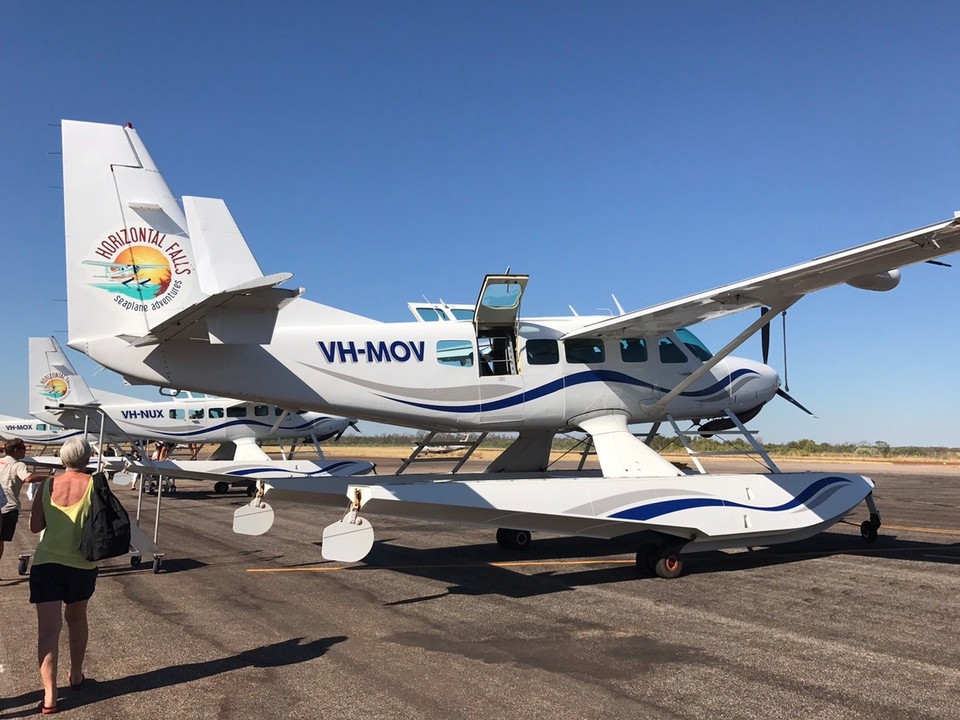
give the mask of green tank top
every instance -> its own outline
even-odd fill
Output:
[[[89,561],[81,555],[79,550],[83,526],[90,512],[93,486],[93,480],[90,478],[86,492],[80,501],[72,505],[64,507],[54,503],[51,497],[52,479],[45,482],[42,497],[46,527],[33,555],[33,565],[54,563],[81,569],[95,569],[98,563]]]

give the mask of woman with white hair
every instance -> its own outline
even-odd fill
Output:
[[[92,477],[86,471],[92,447],[82,438],[73,438],[65,443],[59,455],[66,471],[45,480],[32,507],[29,527],[33,533],[44,533],[34,553],[30,579],[30,602],[36,604],[38,620],[38,658],[44,694],[39,710],[43,715],[57,712],[57,678],[59,637],[63,620],[67,621],[71,664],[68,681],[71,688],[79,689],[84,681],[83,666],[88,637],[87,604],[95,589],[98,569],[96,563],[86,560],[79,551],[83,526],[90,512],[93,487]]]

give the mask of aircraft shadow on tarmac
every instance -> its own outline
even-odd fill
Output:
[[[247,650],[234,655],[213,660],[169,666],[115,679],[99,681],[88,677],[80,691],[72,691],[67,687],[61,687],[58,707],[64,710],[72,709],[115,697],[173,686],[246,668],[262,668],[286,666],[314,660],[322,656],[333,646],[346,640],[347,636],[334,636],[306,642],[300,637]],[[42,695],[39,689],[14,697],[0,700],[0,710],[18,709],[0,714],[0,720],[23,717],[25,712],[36,714],[36,707]]]
[[[636,581],[665,582],[640,573],[633,561],[633,543],[626,539],[602,540],[578,537],[546,537],[535,539],[527,552],[508,552],[492,543],[430,549],[410,548],[385,540],[377,541],[364,565],[426,578],[450,584],[446,592],[389,603],[396,605],[439,599],[448,595],[477,595],[500,594],[514,599],[571,590],[577,587]],[[857,533],[826,532],[807,540],[736,553],[702,552],[684,556],[684,575],[677,582],[681,582],[685,576],[742,571],[835,556],[864,555],[897,560],[960,564],[960,543],[931,543],[900,539],[890,531],[881,534],[875,543],[867,545]],[[498,563],[543,563],[543,571],[531,574]],[[595,564],[570,572],[578,559]],[[603,568],[604,558],[617,565]]]

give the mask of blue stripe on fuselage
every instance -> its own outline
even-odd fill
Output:
[[[621,372],[605,370],[586,371],[567,376],[512,396],[492,401],[466,405],[440,405],[424,403],[381,395],[380,396],[406,405],[434,411],[469,413],[488,412],[511,407],[546,396],[567,387],[594,382],[627,384],[666,393],[670,391]],[[706,397],[722,390],[744,375],[760,374],[753,370],[745,368],[740,368],[707,388],[700,390],[683,392],[680,396],[689,398]]]

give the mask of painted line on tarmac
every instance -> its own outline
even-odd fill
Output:
[[[609,560],[558,560],[536,561],[506,561],[500,562],[402,566],[381,566],[359,565],[292,568],[247,568],[246,573],[281,573],[304,572],[331,572],[347,570],[376,570],[380,569],[391,570],[445,568],[494,567],[547,566],[617,565],[633,565],[637,562],[633,559]]]
[[[917,532],[925,533],[960,536],[960,530],[943,529],[919,527],[904,526],[881,524],[881,530],[893,530]]]

